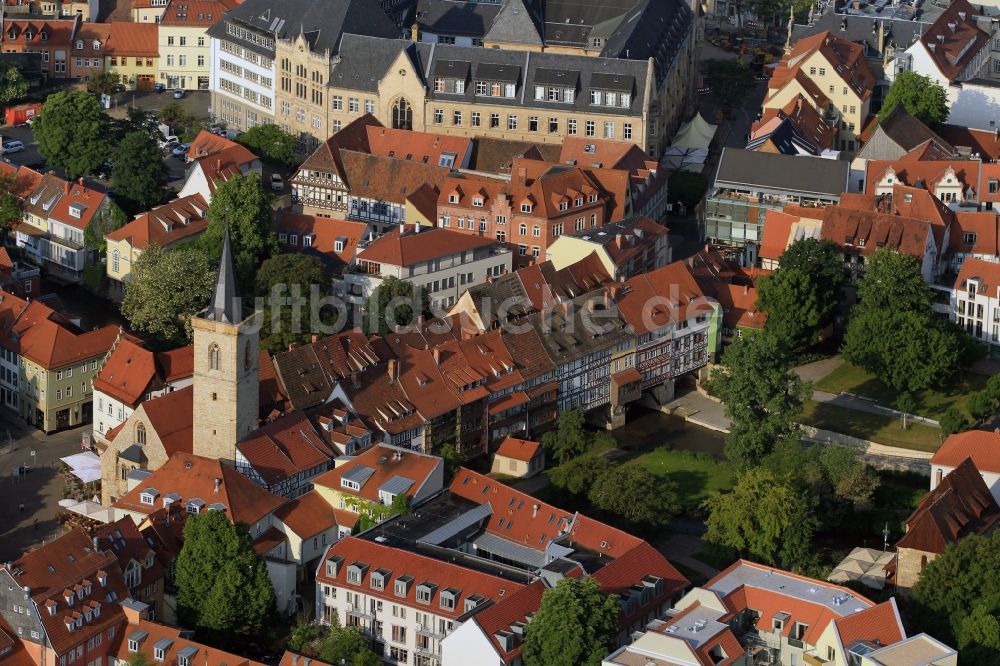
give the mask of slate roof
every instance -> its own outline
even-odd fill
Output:
[[[765,153],[727,147],[722,152],[715,180],[715,187],[734,187],[777,190],[839,198],[840,194],[847,190],[850,163],[842,160],[831,160],[806,156],[793,156]]]
[[[462,0],[418,0],[416,10],[416,24],[422,32],[426,31],[437,34],[470,36],[482,38],[493,23],[503,6],[499,3],[469,2]]]
[[[227,34],[225,22],[230,21],[243,24],[259,32],[271,35],[278,39],[295,39],[300,33],[304,34],[314,51],[337,53],[341,48],[341,40],[344,34],[364,35],[374,37],[394,38],[399,36],[399,30],[382,9],[376,0],[283,0],[279,4],[269,0],[248,0],[229,11],[223,19],[213,25],[207,32],[211,36],[235,42],[253,51],[267,55],[273,55],[274,50]]]
[[[486,41],[521,44],[532,46],[543,46],[541,32],[539,27],[540,17],[530,11],[523,0],[507,0],[495,18],[485,36]]]
[[[835,12],[832,7],[810,24],[797,24],[793,26],[791,39],[793,43],[803,38],[829,31],[836,36],[864,45],[869,57],[878,57],[883,51],[879,43],[879,25],[881,24],[885,37],[887,46],[891,45],[906,48],[913,44],[931,24],[924,21],[840,14]]]
[[[897,159],[926,141],[932,141],[939,145],[941,149],[951,153],[955,152],[953,147],[921,121],[907,112],[903,105],[897,105],[885,119],[879,122],[874,132],[876,134],[880,132],[899,148],[899,154],[894,157]],[[858,155],[859,158],[876,159],[892,157],[872,154],[877,144],[872,142],[870,137]],[[873,147],[866,152],[868,145]]]

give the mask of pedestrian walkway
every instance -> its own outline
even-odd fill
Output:
[[[684,417],[686,421],[696,425],[720,432],[728,432],[731,426],[731,421],[725,416],[725,407],[723,403],[697,391],[691,391],[675,398],[675,399],[663,406],[675,414]]]
[[[821,380],[845,363],[843,358],[838,355],[796,367],[793,371],[804,381],[815,383]]]
[[[899,411],[882,405],[872,400],[848,393],[834,394],[822,391],[814,391],[811,396],[814,401],[854,410],[897,419],[902,419],[903,413]],[[918,423],[936,428],[941,426],[938,421],[917,415],[907,413],[906,418],[908,423]]]

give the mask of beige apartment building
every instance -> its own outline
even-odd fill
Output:
[[[851,153],[860,150],[861,142],[859,138],[870,117],[870,104],[875,78],[866,58],[863,46],[827,32],[798,40],[790,52],[786,54],[771,76],[768,93],[763,103],[763,109],[783,109],[799,95],[808,100],[838,129],[837,149]]]
[[[472,137],[485,137],[541,143],[559,143],[567,136],[635,142],[651,155],[659,155],[693,103],[693,39],[685,39],[681,52],[666,71],[655,59],[634,60],[430,44],[344,34],[337,57],[311,52],[304,37],[276,42],[275,123],[300,137],[301,151],[306,152],[360,116],[370,112],[388,127]]]

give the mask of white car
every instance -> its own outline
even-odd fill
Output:
[[[13,140],[2,143],[2,154],[10,154],[23,151],[25,148],[23,142],[16,140]]]
[[[284,189],[283,179],[280,175],[275,173],[271,175],[270,182],[272,191],[279,192]]]
[[[160,149],[164,149],[171,148],[180,143],[179,139],[176,135],[172,135],[165,137],[165,139],[159,142]]]

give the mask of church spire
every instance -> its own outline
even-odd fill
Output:
[[[210,304],[202,316],[206,319],[232,324],[238,324],[243,320],[242,313],[241,301],[237,288],[237,283],[231,249],[230,233],[227,227],[223,247],[220,265]]]

